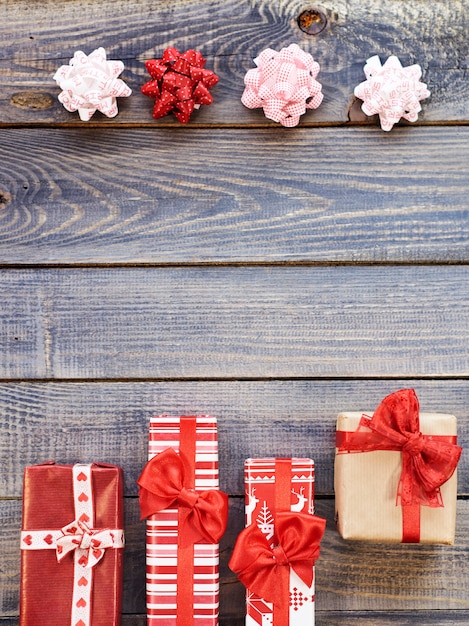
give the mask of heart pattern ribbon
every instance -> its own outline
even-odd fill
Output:
[[[362,416],[358,429],[352,433],[337,432],[337,443],[338,453],[351,452],[363,452],[377,450],[393,450],[402,452],[402,468],[395,501],[403,506],[422,505],[433,507],[443,507],[440,487],[453,475],[461,456],[462,448],[456,445],[454,437],[430,435],[425,435],[420,432],[418,399],[413,389],[403,389],[386,396],[371,417]]]
[[[124,548],[124,529],[92,529],[88,524],[93,525],[95,517],[94,496],[92,482],[92,464],[75,464],[72,469],[74,513],[77,519],[61,529],[31,530],[24,530],[21,534],[21,550],[32,550],[55,549],[59,564],[70,552],[73,559],[73,584],[70,621],[70,626],[92,626],[92,610],[93,568],[103,557],[107,548]]]
[[[247,588],[275,606],[281,607],[289,598],[289,573],[290,567],[309,588],[313,582],[313,567],[320,554],[320,542],[323,536],[326,523],[325,519],[305,513],[277,512],[275,520],[275,531],[278,543],[271,546],[255,522],[239,533],[229,564],[230,568]]]
[[[179,519],[180,531],[177,536],[179,545],[184,546],[196,543],[218,543],[226,529],[228,514],[228,496],[219,490],[198,491],[185,488],[185,473],[183,461],[173,448],[168,448],[149,460],[145,466],[137,482],[139,486],[139,497],[142,519],[162,510],[175,506],[179,507]]]
[[[120,532],[113,531],[109,529],[97,530],[89,528],[86,523],[77,520],[62,528],[63,535],[55,541],[56,552],[58,563],[69,553],[76,550],[79,564],[85,567],[93,567],[102,559],[107,548],[118,547],[123,547],[123,543]]]

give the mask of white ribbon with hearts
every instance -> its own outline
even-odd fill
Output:
[[[31,550],[56,549],[58,563],[70,552],[74,550],[74,571],[73,592],[71,614],[71,626],[91,626],[91,593],[93,581],[93,567],[102,559],[107,548],[124,548],[124,531],[120,529],[94,529],[94,504],[91,475],[91,464],[74,464],[73,469],[73,490],[75,514],[75,520],[66,526],[59,530],[21,531],[21,550]]]

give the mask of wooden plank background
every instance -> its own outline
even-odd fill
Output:
[[[45,0],[40,3],[13,0],[0,4],[0,490],[0,626],[18,625],[19,555],[23,467],[52,459],[62,462],[97,460],[122,464],[125,474],[126,547],[123,626],[145,625],[144,568],[144,524],[139,521],[136,480],[145,461],[148,422],[153,413],[212,413],[219,421],[221,486],[230,495],[230,520],[221,551],[221,626],[244,625],[244,590],[226,565],[243,522],[242,463],[247,456],[312,456],[317,464],[316,511],[329,522],[316,572],[316,626],[469,625],[469,464],[464,451],[458,473],[457,536],[455,546],[392,546],[343,541],[334,529],[333,473],[335,417],[342,410],[372,410],[386,394],[403,387],[415,387],[423,410],[455,413],[462,447],[469,445],[469,280],[469,174],[468,0],[340,0],[309,4],[297,1],[145,0]],[[244,75],[264,47],[279,48],[296,42],[320,63],[324,103],[304,116],[296,129],[284,129],[240,104]],[[139,92],[147,77],[144,60],[157,56],[168,46],[199,49],[220,78],[211,107],[202,107],[184,128],[172,116],[156,121],[151,118],[152,101]],[[373,54],[399,56],[404,65],[419,63],[431,93],[415,125],[403,124],[386,133],[362,113],[352,89],[364,79],[363,64]],[[119,100],[119,115],[111,121],[98,114],[86,124],[60,106],[52,74],[80,48],[88,53],[100,45],[126,65],[122,77],[133,89],[132,97]],[[307,9],[319,9],[328,24],[315,37],[299,30],[298,17]]]
[[[7,264],[167,263],[376,262],[464,262],[468,257],[467,179],[463,164],[469,162],[469,127],[396,127],[389,135],[376,128],[250,129],[154,128],[149,129],[48,129],[6,129],[2,131],[0,197],[6,210],[0,212],[0,263]]]

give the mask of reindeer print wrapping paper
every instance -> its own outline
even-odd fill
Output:
[[[307,458],[280,459],[272,458],[261,458],[259,459],[246,459],[245,466],[246,527],[255,522],[269,541],[274,539],[277,494],[276,490],[276,470],[283,461],[290,462],[290,511],[314,514],[314,461]],[[289,626],[312,626],[314,622],[314,581],[310,588],[291,569],[290,574],[289,614]],[[247,605],[246,626],[275,626],[273,605],[248,590],[246,599]]]

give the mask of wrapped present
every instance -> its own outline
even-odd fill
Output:
[[[246,626],[312,626],[314,622],[314,564],[319,555],[319,543],[324,532],[325,520],[314,515],[314,462],[310,459],[263,458],[245,460],[246,527],[239,535],[229,565],[247,588]]]
[[[216,419],[209,416],[193,416],[171,417],[163,415],[151,419],[149,439],[149,460],[138,480],[142,518],[147,518],[146,579],[147,601],[147,624],[163,626],[215,626],[218,622],[219,590],[219,541],[226,528],[228,512],[228,497],[218,489],[218,452]]]
[[[336,519],[339,532],[343,538],[380,542],[425,543],[453,544],[455,531],[457,484],[456,469],[462,449],[457,445],[456,419],[452,414],[420,413],[418,399],[413,389],[404,389],[387,396],[373,413],[365,414],[353,412],[341,413],[338,417],[336,439],[335,476]]]
[[[25,468],[23,503],[23,519],[21,537],[20,626],[118,626],[121,622],[121,605],[124,537],[123,526],[123,476],[121,467],[105,464],[56,465],[52,462]]]

